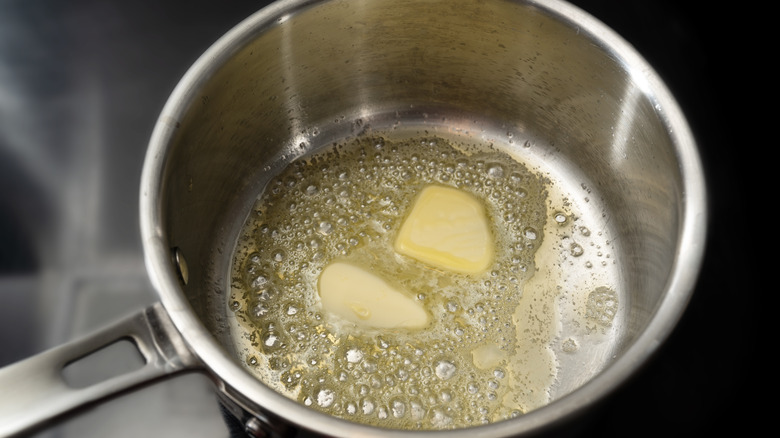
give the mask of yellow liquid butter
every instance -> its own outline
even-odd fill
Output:
[[[456,145],[440,138],[419,138],[395,142],[379,137],[350,140],[294,162],[268,183],[241,233],[233,260],[229,306],[237,345],[249,370],[270,387],[309,407],[356,422],[401,429],[444,429],[477,425],[511,418],[548,402],[545,390],[553,381],[557,370],[547,354],[550,339],[530,339],[528,325],[517,320],[533,314],[534,324],[555,325],[554,310],[543,303],[526,303],[522,312],[523,286],[535,272],[534,254],[542,243],[547,213],[546,180],[504,153],[490,148]]]

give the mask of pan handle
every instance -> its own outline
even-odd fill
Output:
[[[137,313],[82,338],[51,349],[0,369],[0,437],[12,436],[27,432],[72,411],[184,371],[194,370],[202,367],[193,353],[189,350],[161,304],[155,303]],[[86,387],[72,387],[63,376],[63,370],[66,366],[122,340],[130,341],[143,356],[144,364],[137,369],[99,382]]]

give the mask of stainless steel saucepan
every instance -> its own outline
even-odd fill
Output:
[[[182,78],[159,117],[148,148],[140,190],[141,232],[148,271],[160,302],[95,334],[0,369],[0,436],[19,434],[79,407],[188,370],[209,374],[222,401],[254,435],[303,431],[332,436],[397,436],[432,435],[440,432],[401,432],[353,423],[319,412],[273,391],[248,372],[231,339],[227,322],[230,260],[239,231],[259,193],[272,176],[295,158],[335,141],[386,132],[403,137],[427,133],[466,142],[495,144],[546,175],[569,202],[580,206],[593,236],[610,236],[603,244],[609,256],[593,255],[592,264],[560,263],[558,271],[590,272],[609,265],[609,279],[617,295],[614,319],[601,327],[604,337],[594,342],[572,322],[563,317],[549,348],[560,350],[558,372],[548,404],[506,421],[443,432],[455,436],[511,436],[541,431],[591,407],[628,379],[658,349],[683,313],[694,286],[704,249],[707,218],[703,174],[695,142],[677,103],[653,69],[618,35],[580,9],[558,0],[283,0],[264,8],[235,27],[211,47]],[[71,388],[62,377],[62,367],[119,340],[131,340],[146,360],[138,369],[83,388]],[[574,297],[569,305],[572,318],[586,312]]]

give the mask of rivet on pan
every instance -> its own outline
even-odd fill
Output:
[[[185,259],[181,251],[177,246],[173,250],[173,260],[177,269],[180,278],[185,285],[188,283],[189,275],[188,267]]]
[[[245,426],[245,433],[249,436],[257,438],[263,438],[268,436],[268,435],[261,421],[257,417],[253,417],[246,421]]]

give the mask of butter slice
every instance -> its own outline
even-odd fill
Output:
[[[482,272],[490,266],[494,257],[494,245],[484,207],[478,199],[467,193],[454,188],[432,185],[423,189],[416,199],[410,213],[402,225],[394,245],[396,252],[416,259],[432,266],[461,273],[473,274]]]
[[[324,309],[328,312],[362,326],[378,328],[421,328],[428,324],[429,316],[420,303],[414,300],[401,291],[391,286],[381,278],[353,264],[342,262],[334,262],[325,268],[319,278],[319,292]]]

